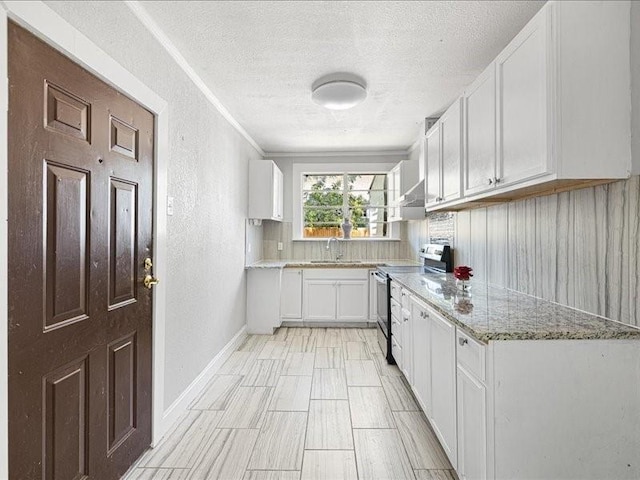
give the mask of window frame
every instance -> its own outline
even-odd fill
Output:
[[[293,164],[293,236],[294,241],[326,241],[328,237],[307,238],[303,237],[304,221],[303,206],[304,180],[305,175],[322,175],[333,174],[337,175],[358,174],[372,174],[387,175],[397,162],[392,163],[337,163],[319,164],[301,163]],[[386,237],[359,237],[351,238],[350,241],[399,241],[399,227],[397,222],[386,222],[388,228]],[[342,209],[348,205],[348,195],[345,195],[347,185],[344,183],[342,192],[343,198],[342,206],[336,208]],[[384,208],[389,208],[388,203]]]

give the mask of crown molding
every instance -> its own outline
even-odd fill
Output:
[[[137,0],[126,0],[125,3],[137,18],[156,39],[204,95],[207,99],[218,111],[261,155],[265,155],[264,151],[258,144],[230,113],[190,65],[177,48],[151,16]]]
[[[298,158],[321,157],[354,157],[377,156],[406,156],[410,150],[404,149],[400,149],[398,150],[380,150],[344,151],[325,151],[303,152],[265,152],[264,157],[269,159],[278,158]]]

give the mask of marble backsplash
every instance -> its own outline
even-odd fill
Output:
[[[293,241],[292,222],[278,222],[264,221],[263,226],[263,259],[268,260],[330,260],[330,252],[326,249],[327,241]],[[402,241],[394,240],[387,241],[381,240],[362,241],[356,240],[340,240],[344,260],[374,260],[397,259],[411,259],[415,257],[411,250],[407,241],[407,227],[404,223],[400,225]],[[283,250],[278,251],[277,246],[280,241],[283,245]]]

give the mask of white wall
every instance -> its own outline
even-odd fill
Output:
[[[168,102],[171,158],[168,171],[169,195],[175,196],[175,215],[168,220],[169,275],[164,280],[167,290],[165,406],[169,406],[245,323],[245,287],[244,254],[245,222],[247,203],[248,161],[261,156],[219,113],[124,4],[117,2],[47,2],[47,4]],[[201,283],[203,278],[210,279],[204,288]]]
[[[634,165],[640,165],[640,2],[634,1],[631,7],[631,67],[632,87],[631,91],[632,105],[632,122],[631,126],[632,142],[632,154],[635,160]],[[633,172],[639,174],[640,172]]]

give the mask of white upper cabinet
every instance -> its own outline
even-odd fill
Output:
[[[477,79],[465,91],[463,97],[461,195],[457,198],[453,178],[456,171],[453,130],[441,127],[444,120],[451,123],[453,114],[447,111],[427,140],[427,210],[467,208],[475,202],[506,201],[622,179],[640,171],[640,160],[632,159],[630,145],[631,132],[630,95],[630,2],[551,2],[546,3]]]
[[[425,185],[426,190],[425,203],[426,207],[437,205],[441,200],[440,190],[441,182],[440,169],[441,165],[440,152],[440,145],[441,141],[440,134],[440,123],[438,122],[427,132],[426,139],[426,162]]]
[[[400,206],[399,202],[401,196],[419,182],[419,164],[420,160],[417,155],[415,159],[404,160],[399,162],[387,175],[389,198],[389,210],[388,221],[392,222],[396,221],[424,219],[424,210],[422,207]]]
[[[481,193],[492,188],[496,177],[496,165],[497,161],[496,148],[496,93],[495,66],[493,62],[474,82],[465,92],[463,99],[466,142],[463,178],[463,187],[465,196]]]
[[[462,142],[462,126],[461,99],[458,99],[444,114],[440,119],[441,141],[441,196],[443,202],[459,199],[461,195],[461,176]]]
[[[549,121],[551,110],[551,97],[547,83],[549,78],[550,24],[551,18],[550,11],[546,10],[535,16],[496,59],[498,98],[498,128],[497,133],[499,160],[498,176],[493,180],[498,184],[508,185],[549,172],[551,159],[548,139]]]
[[[269,160],[257,160],[249,162],[249,207],[248,218],[282,221],[283,217],[284,196],[283,191],[283,174],[273,161]]]

